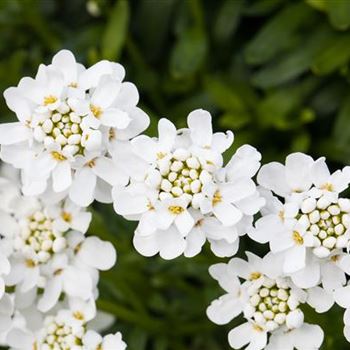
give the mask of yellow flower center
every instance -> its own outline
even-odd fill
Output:
[[[52,95],[50,95],[45,97],[44,98],[44,105],[46,106],[54,103],[57,102],[58,99],[56,99],[58,98]]]
[[[252,280],[256,280],[260,278],[261,277],[261,273],[259,272],[252,272],[250,275],[250,279]]]
[[[54,159],[58,161],[63,161],[67,159],[64,155],[56,151],[52,151],[51,154]]]
[[[180,206],[170,206],[168,209],[171,213],[176,215],[181,214],[184,210],[184,208]]]
[[[101,107],[94,105],[90,105],[90,109],[93,114],[96,118],[99,118],[101,116],[102,112],[102,111]]]
[[[65,222],[70,223],[72,220],[72,215],[70,213],[66,212],[62,212],[61,216],[62,218]]]
[[[212,203],[214,206],[222,201],[222,196],[220,192],[218,191],[216,191],[213,197],[212,202]]]
[[[299,232],[295,231],[294,230],[292,237],[294,241],[297,245],[302,245],[304,243],[304,239],[303,238],[300,234]]]
[[[75,311],[73,314],[74,318],[76,318],[78,320],[84,320],[84,315],[79,311]]]

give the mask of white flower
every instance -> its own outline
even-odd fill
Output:
[[[79,297],[86,300],[95,296],[99,270],[106,270],[112,267],[116,260],[116,253],[111,243],[102,241],[96,237],[84,237],[91,220],[91,213],[77,206],[69,200],[45,203],[51,198],[27,197],[22,196],[19,190],[15,191],[16,185],[7,180],[7,187],[11,194],[6,205],[0,212],[0,223],[2,239],[0,241],[0,292],[3,293],[5,284],[16,289],[17,297],[31,299],[33,304],[37,304],[40,311],[46,312],[56,305],[61,295],[68,297]],[[6,193],[6,185],[0,191]]]
[[[305,331],[311,327],[304,322],[304,315],[300,308],[300,304],[307,303],[318,312],[326,312],[333,304],[333,297],[321,288],[317,287],[304,291],[295,286],[289,277],[285,277],[282,273],[280,257],[269,254],[262,259],[251,253],[247,253],[248,262],[238,258],[234,258],[227,264],[217,264],[210,267],[209,271],[212,277],[217,280],[226,293],[210,305],[207,310],[207,314],[210,320],[218,324],[226,324],[242,313],[247,321],[229,332],[229,343],[232,348],[237,349],[249,344],[247,349],[256,350],[267,348],[272,349],[284,349],[284,344],[288,344],[289,333],[298,334],[304,338],[306,343],[316,343],[315,348],[319,348],[322,342],[323,334],[318,326],[311,326],[317,328],[316,334],[322,333],[320,344],[318,338],[313,338],[314,332],[309,333]],[[301,349],[301,343],[295,342],[296,348]],[[279,348],[274,345],[275,341],[279,344]]]
[[[13,300],[10,295],[5,293],[0,298],[0,344],[1,342],[1,334],[3,334],[9,331],[13,324],[13,320],[12,319],[14,312],[14,304]]]
[[[350,261],[344,256],[343,252],[350,244],[350,200],[338,196],[347,188],[350,181],[349,168],[330,174],[323,157],[315,161],[310,157],[301,153],[295,153],[287,156],[285,165],[274,162],[263,166],[258,175],[258,182],[262,187],[261,192],[267,200],[267,206],[262,211],[263,216],[255,223],[255,229],[249,232],[251,238],[261,243],[269,242],[271,251],[284,255],[283,268],[284,273],[290,274],[293,280],[299,287],[306,288],[316,286],[321,282],[326,289],[331,290],[339,287],[339,283],[345,284],[345,274],[350,268]]]
[[[127,187],[116,186],[113,190],[114,206],[117,213],[128,219],[139,221],[134,238],[134,245],[142,255],[151,256],[158,253],[165,259],[172,259],[182,254],[189,257],[199,253],[207,238],[215,254],[222,256],[233,256],[238,248],[238,236],[245,234],[251,226],[253,215],[264,205],[264,199],[259,196],[252,178],[260,166],[261,155],[251,146],[246,145],[239,148],[225,168],[222,153],[232,144],[233,136],[232,132],[222,133],[213,133],[210,113],[202,110],[195,110],[188,115],[188,128],[177,130],[173,124],[166,119],[161,119],[158,126],[159,137],[155,139],[142,135],[132,139],[133,153],[139,157],[139,162],[132,158],[134,172]]]
[[[27,325],[12,329],[7,336],[7,343],[14,349],[22,350],[29,349],[33,349],[48,350],[52,349],[75,350],[125,350],[126,344],[122,341],[120,333],[103,337],[94,331],[87,330],[88,322],[92,320],[96,314],[95,304],[91,301],[83,302],[77,299],[71,301],[68,309],[60,309],[56,315],[47,315],[38,329],[31,331],[32,328]]]
[[[334,292],[334,298],[336,303],[343,308],[345,308],[344,317],[343,316],[344,324],[344,335],[348,342],[350,342],[350,290],[350,286],[349,284],[344,287],[337,288]]]
[[[52,187],[55,192],[67,192],[70,198],[79,205],[84,206],[91,204],[94,199],[110,202],[110,185],[124,184],[129,180],[123,164],[111,161],[111,155],[116,156],[115,142],[125,143],[147,127],[149,122],[148,116],[137,107],[138,93],[135,85],[123,81],[125,74],[124,68],[119,64],[102,60],[88,69],[77,63],[71,51],[62,50],[53,57],[52,64],[40,66],[35,79],[26,77],[21,80],[18,86],[7,89],[4,94],[8,107],[15,112],[19,121],[0,125],[1,156],[3,160],[23,170],[23,192],[28,195],[35,195],[43,193],[47,187]],[[123,153],[123,149],[119,146],[118,151]]]

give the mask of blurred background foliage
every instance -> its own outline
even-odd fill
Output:
[[[101,59],[118,60],[127,68],[127,79],[133,81],[140,89],[141,105],[151,116],[152,121],[149,133],[155,136],[158,118],[168,116],[178,127],[185,126],[187,113],[196,108],[204,108],[212,112],[216,129],[233,129],[236,137],[235,146],[226,156],[243,143],[251,143],[263,153],[263,161],[282,160],[292,151],[308,152],[315,157],[325,155],[334,167],[350,163],[350,91],[349,87],[350,35],[350,0],[89,0],[0,0],[0,90],[16,84],[22,76],[35,74],[38,65],[42,62],[48,63],[52,55],[61,48],[71,49],[80,61],[90,65]],[[134,225],[116,216],[110,206],[95,205],[95,215],[90,232],[113,242],[118,250],[119,262],[113,270],[102,275],[99,308],[118,316],[118,321],[112,330],[122,330],[131,350],[228,350],[226,335],[232,324],[226,327],[215,326],[206,319],[205,310],[209,302],[221,293],[220,288],[209,277],[207,271],[209,265],[223,260],[214,257],[206,247],[201,255],[191,260],[182,258],[167,262],[157,258],[143,258],[134,252],[131,241]],[[321,316],[306,310],[309,322],[319,322],[327,334],[323,349],[350,349],[342,335],[342,312],[335,307],[332,312]],[[267,247],[257,246],[244,237],[240,251],[248,249],[263,255]],[[2,100],[0,111],[2,121],[15,119]]]

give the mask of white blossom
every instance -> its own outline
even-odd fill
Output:
[[[242,313],[246,322],[231,330],[228,337],[230,346],[236,350],[248,345],[247,349],[252,350],[270,349],[277,350],[295,346],[296,349],[305,349],[302,344],[311,344],[310,349],[319,349],[323,339],[323,332],[318,326],[314,326],[304,323],[304,315],[300,306],[306,302],[318,312],[326,312],[333,304],[332,295],[317,287],[307,290],[303,290],[297,287],[289,277],[283,275],[280,262],[280,257],[269,254],[262,259],[247,251],[248,262],[238,258],[234,258],[227,264],[222,263],[211,266],[209,270],[212,277],[217,280],[226,293],[218,299],[213,301],[206,311],[210,320],[220,325],[228,323]],[[289,344],[290,333],[300,338]]]
[[[115,144],[122,145],[127,144],[129,139],[141,132],[148,126],[149,120],[148,116],[136,106],[138,102],[138,91],[132,83],[124,82],[125,70],[120,64],[107,61],[101,61],[87,69],[77,62],[70,51],[62,50],[55,55],[50,66],[40,65],[35,78],[24,77],[17,87],[8,88],[4,94],[8,107],[17,114],[18,122],[0,124],[1,159],[23,170],[23,190],[26,195],[37,195],[52,187],[55,192],[65,192],[78,205],[87,206],[95,199],[105,202],[111,202],[110,185],[124,184],[129,180],[123,164],[111,159],[112,153],[116,159],[116,152],[123,152],[123,146],[116,149]]]
[[[334,290],[345,283],[345,275],[350,269],[350,258],[344,253],[350,242],[350,199],[340,197],[340,193],[347,188],[350,180],[348,167],[330,174],[323,157],[315,161],[310,157],[301,153],[295,153],[287,156],[285,165],[273,162],[263,166],[258,175],[258,182],[262,187],[261,192],[266,199],[267,205],[262,211],[262,217],[255,223],[255,229],[249,232],[251,238],[261,243],[269,242],[271,251],[283,255],[283,272],[289,274],[298,287],[307,288],[315,286],[321,282],[326,290]]]
[[[1,273],[4,273],[0,286],[3,294],[5,285],[16,290],[16,306],[23,303],[17,300],[30,300],[35,303],[40,311],[46,312],[54,307],[62,294],[69,298],[74,297],[79,297],[86,300],[95,296],[99,270],[107,270],[114,265],[116,258],[116,253],[111,243],[105,242],[94,236],[85,237],[91,220],[91,214],[68,200],[51,203],[46,203],[44,198],[23,196],[16,184],[1,177],[0,179],[4,184],[0,189],[0,194],[9,191],[7,203],[0,210],[0,224],[2,237],[0,244]]]
[[[14,328],[7,334],[7,342],[13,350],[24,350],[31,349],[50,350],[52,349],[63,350],[126,350],[126,345],[123,341],[120,333],[110,334],[103,337],[95,331],[88,329],[89,323],[96,315],[95,303],[90,301],[84,302],[78,299],[75,299],[70,302],[69,309],[60,309],[55,315],[47,315],[35,329],[26,324],[21,327]]]
[[[222,153],[233,143],[233,133],[213,133],[210,113],[202,110],[195,110],[188,115],[188,128],[177,130],[168,119],[160,119],[158,127],[159,135],[157,139],[142,135],[132,139],[133,152],[141,159],[134,166],[136,171],[132,174],[130,184],[124,187],[118,186],[113,188],[114,207],[117,213],[128,219],[139,221],[134,237],[134,245],[142,255],[151,256],[159,253],[163,259],[172,259],[182,254],[189,257],[198,254],[206,240],[210,241],[213,252],[219,256],[233,256],[238,248],[238,237],[246,233],[252,224],[253,216],[264,203],[264,199],[260,197],[252,178],[259,168],[261,155],[252,147],[247,144],[239,148],[226,166],[224,166]]]

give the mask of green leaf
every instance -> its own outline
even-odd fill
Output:
[[[118,0],[113,8],[111,13],[104,33],[102,39],[101,49],[102,59],[115,60],[119,58],[125,42],[128,28],[129,20],[129,4],[127,0]]]
[[[315,17],[314,11],[309,7],[303,3],[297,3],[287,6],[275,15],[271,20],[267,22],[253,39],[247,46],[245,52],[245,58],[249,64],[262,64],[268,61],[277,54],[284,51],[289,48],[294,46],[298,37],[297,30],[303,25],[312,23]]]
[[[230,0],[226,0],[222,5],[219,10],[214,26],[214,36],[216,41],[222,43],[227,42],[233,35],[238,25],[240,18],[242,9],[243,9],[244,0],[236,0],[234,1]]]
[[[337,37],[335,37],[331,44],[326,48],[324,48],[323,52],[315,59],[312,65],[312,69],[314,73],[319,75],[328,74],[339,68],[344,65],[349,61],[350,57],[350,34],[342,34]]]
[[[185,78],[197,72],[200,68],[204,62],[207,52],[207,42],[205,34],[200,28],[196,27],[192,27],[183,32],[180,36],[173,50],[170,61],[170,71],[173,76],[178,79]]]
[[[330,45],[336,36],[327,28],[323,28],[321,29],[317,29],[316,32],[307,37],[305,41],[302,45],[292,52],[288,52],[280,61],[271,63],[269,66],[258,71],[253,77],[252,81],[255,86],[263,88],[270,88],[287,82],[297,77],[308,70],[314,61],[322,51],[326,47]]]
[[[244,102],[239,94],[234,90],[233,86],[230,85],[217,78],[213,77],[207,77],[205,80],[205,86],[206,90],[216,104],[222,109],[226,111],[243,113],[246,109]]]
[[[317,85],[318,81],[314,79],[309,79],[295,86],[291,86],[271,92],[265,99],[260,102],[258,107],[259,121],[263,127],[274,127],[281,130],[287,130],[294,129],[300,125],[303,121],[303,117],[296,118],[296,115],[293,120],[287,117],[292,113],[296,111],[302,105],[303,101],[308,95]]]
[[[350,109],[350,95],[347,95],[344,100],[343,104],[336,118],[332,134],[332,137],[335,143],[341,146],[345,146],[349,147],[350,139],[350,129],[349,125]]]
[[[326,3],[327,8],[330,19],[331,24],[336,28],[340,30],[345,30],[349,28],[350,26],[350,1],[348,0],[328,0]]]
[[[312,7],[320,11],[322,11],[326,12],[327,10],[327,0],[306,0],[306,3]]]
[[[267,14],[276,9],[285,0],[255,0],[257,1],[251,3],[246,1],[245,3],[244,14],[251,16],[259,16]]]

